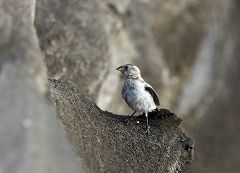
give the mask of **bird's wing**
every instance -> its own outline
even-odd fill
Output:
[[[155,104],[158,106],[160,105],[160,103],[158,95],[154,89],[148,84],[146,82],[145,89],[146,91],[150,93],[153,98]]]

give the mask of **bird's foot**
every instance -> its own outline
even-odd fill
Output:
[[[147,126],[146,131],[145,129],[145,134],[147,134],[147,136],[150,132],[149,128],[150,130],[150,126]]]

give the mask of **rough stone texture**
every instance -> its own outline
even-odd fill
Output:
[[[55,120],[55,110],[43,99],[46,89],[46,73],[45,66],[41,58],[41,53],[47,65],[48,75],[57,79],[66,80],[76,84],[77,88],[88,89],[96,102],[103,109],[117,113],[126,114],[130,112],[120,95],[121,79],[119,74],[113,70],[122,63],[136,63],[142,70],[143,78],[155,87],[160,96],[162,107],[168,107],[182,117],[184,129],[193,136],[196,142],[196,161],[190,172],[233,172],[239,170],[239,137],[238,132],[239,112],[239,64],[238,59],[239,41],[239,2],[235,0],[124,0],[85,1],[81,0],[58,1],[54,0],[38,0],[36,6],[36,17],[35,24],[38,36],[36,36],[33,24],[35,4],[35,0],[0,0],[0,72],[0,133],[1,137],[0,150],[0,172],[12,172],[16,170],[24,172],[34,169],[44,173],[48,171],[55,172],[79,172],[78,165],[64,139],[64,133]],[[32,158],[36,160],[39,164],[35,165]],[[39,48],[38,43],[39,41],[42,53]],[[64,144],[58,149],[59,144]]]
[[[153,112],[149,116],[151,127],[151,132],[149,136],[144,133],[145,121],[144,116],[137,117],[132,123],[128,124],[126,121],[126,116],[115,115],[100,109],[77,89],[68,83],[50,79],[49,82],[51,96],[56,105],[59,118],[61,119],[63,123],[68,136],[75,149],[81,158],[86,167],[87,172],[160,172],[164,173],[181,172],[185,171],[190,166],[193,161],[193,144],[192,140],[184,135],[178,127],[181,121],[176,115],[163,108],[157,112]]]
[[[89,89],[91,94],[94,94],[98,92],[102,79],[106,75],[109,57],[108,50],[108,41],[101,22],[102,20],[98,4],[92,0],[88,1],[83,1],[73,0],[67,1],[45,0],[37,1],[36,14],[36,26],[40,40],[40,44],[42,49],[45,54],[45,61],[48,68],[48,75],[57,79],[69,80],[78,85]]]
[[[0,16],[1,14],[0,24],[0,99],[0,173],[19,173],[34,172],[38,173],[49,172],[75,172],[79,171],[78,162],[65,138],[63,129],[59,125],[55,117],[54,108],[48,105],[44,99],[44,95],[47,87],[46,86],[47,81],[46,68],[43,62],[40,49],[38,45],[38,41],[33,23],[35,4],[35,0],[0,0]]]

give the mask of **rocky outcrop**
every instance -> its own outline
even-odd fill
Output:
[[[0,0],[0,12],[1,16],[0,27],[0,52],[1,56],[0,65],[0,140],[0,172],[17,172],[21,173],[30,172],[84,172],[81,163],[90,170],[102,170],[102,163],[107,165],[107,161],[111,162],[110,166],[103,166],[104,170],[109,170],[119,165],[119,170],[124,169],[123,165],[126,161],[124,155],[130,160],[137,157],[125,150],[117,150],[120,163],[114,162],[115,156],[106,153],[105,157],[95,155],[92,146],[100,150],[99,154],[104,155],[103,151],[107,151],[105,147],[124,139],[117,136],[118,132],[113,133],[106,127],[110,117],[96,116],[101,114],[112,115],[112,124],[115,120],[119,124],[122,135],[125,126],[118,116],[114,117],[112,114],[103,112],[89,101],[80,102],[86,98],[66,83],[67,89],[50,87],[55,101],[63,99],[68,95],[72,95],[71,99],[75,99],[74,109],[67,102],[67,97],[64,103],[53,105],[51,101],[45,99],[48,88],[47,73],[53,77],[71,81],[83,90],[87,88],[95,98],[101,90],[103,78],[107,76],[111,79],[106,66],[110,66],[109,57],[118,51],[118,38],[112,34],[110,38],[107,33],[112,31],[107,29],[109,25],[103,26],[101,13],[100,9],[105,7],[89,1],[77,5],[75,1],[61,2],[60,6],[54,1],[37,1],[36,16],[36,24],[38,31],[36,36],[34,21],[35,17],[35,0],[20,1],[14,0]],[[192,161],[192,141],[185,136],[177,126],[180,121],[173,115],[165,121],[161,119],[162,128],[156,137],[160,138],[160,134],[174,143],[161,143],[164,147],[157,152],[163,156],[175,158],[171,160],[167,158],[158,158],[165,164],[158,167],[159,162],[144,162],[148,170],[152,164],[155,169],[170,171],[183,170],[188,168]],[[94,128],[91,133],[87,127],[92,127],[94,120],[75,121],[72,125],[80,125],[85,128],[79,128],[83,133],[69,135],[70,131],[66,127],[67,135],[72,136],[71,141],[75,141],[74,146],[82,158],[82,162],[79,163],[65,137],[65,132],[56,119],[56,110],[65,125],[70,120],[68,116],[75,116],[77,112],[84,116],[88,110],[89,119],[94,118],[99,122],[99,140],[105,145],[98,145],[98,140],[92,136],[84,137],[86,130],[92,135],[96,134]],[[160,148],[159,143],[149,144],[141,134],[142,139],[132,138],[141,146],[147,146],[146,151],[152,152]],[[126,32],[121,32],[120,39],[128,39]],[[121,49],[133,50],[123,43]],[[140,133],[140,126],[137,132],[130,132],[134,135]],[[75,103],[83,103],[81,108]],[[88,157],[83,147],[87,147]],[[126,138],[130,139],[130,134],[127,134]],[[62,115],[61,109],[67,114]],[[56,86],[51,81],[50,86]],[[132,169],[131,164],[126,169]],[[138,154],[143,155],[140,149]],[[131,163],[137,164],[136,160]],[[124,149],[123,145],[118,146]],[[48,13],[48,9],[53,11]],[[100,160],[104,158],[109,160]],[[115,20],[114,16],[111,21]],[[92,158],[89,156],[97,156]]]
[[[238,132],[239,112],[239,79],[237,75],[239,71],[238,53],[239,41],[239,2],[235,0],[167,0],[120,0],[87,1],[77,0],[60,1],[52,0],[18,0],[0,0],[0,90],[0,139],[0,172],[28,172],[34,170],[41,172],[77,172],[82,171],[65,139],[63,129],[58,125],[55,107],[45,100],[45,94],[48,90],[47,83],[47,76],[63,81],[68,81],[74,84],[78,89],[91,97],[101,109],[110,111],[116,114],[126,114],[130,112],[120,95],[121,79],[115,69],[119,65],[125,63],[135,63],[140,67],[143,76],[159,93],[162,107],[166,107],[176,112],[183,119],[182,126],[196,141],[195,154],[196,160],[190,172],[238,172],[239,158],[238,150],[239,142]],[[161,133],[166,129],[159,128]],[[69,87],[68,83],[60,82]],[[165,124],[162,118],[160,124]],[[171,121],[174,127],[175,121]]]
[[[144,116],[136,117],[131,123],[126,121],[128,117],[113,114],[100,109],[77,89],[68,83],[50,79],[49,81],[51,97],[56,104],[58,116],[62,121],[69,139],[75,148],[88,172],[159,172],[170,173],[183,172],[190,166],[193,161],[193,144],[192,140],[184,135],[178,127],[181,121],[176,115],[164,109],[153,112],[149,115],[149,121],[151,125],[151,131],[149,135],[144,134],[144,129],[146,124]]]

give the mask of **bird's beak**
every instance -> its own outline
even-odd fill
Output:
[[[119,66],[116,70],[117,70],[121,72],[125,71],[124,70],[124,67],[123,66]]]

